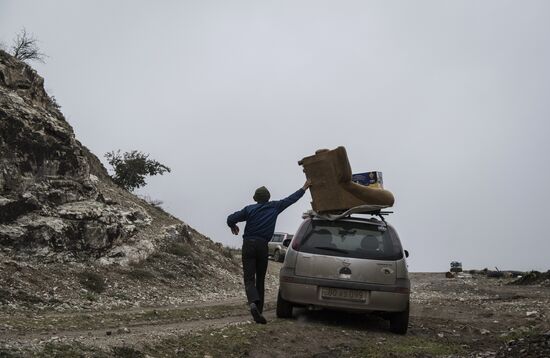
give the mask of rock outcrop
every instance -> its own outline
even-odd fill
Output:
[[[99,160],[89,150],[76,140],[72,128],[63,116],[54,100],[45,92],[42,79],[31,67],[0,50],[0,247],[4,252],[67,260],[94,258],[109,263],[118,261],[123,263],[148,256],[165,236],[163,228],[181,224],[178,220],[114,185]]]

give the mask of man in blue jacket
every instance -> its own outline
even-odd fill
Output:
[[[262,315],[264,300],[264,282],[268,264],[268,242],[272,238],[275,228],[277,217],[282,211],[300,199],[311,184],[309,180],[298,191],[279,201],[270,201],[270,192],[263,186],[257,189],[253,197],[256,203],[248,206],[228,216],[227,223],[234,235],[239,235],[239,228],[236,223],[246,221],[243,237],[242,253],[243,273],[246,294],[252,316],[257,323],[265,324],[266,320]]]

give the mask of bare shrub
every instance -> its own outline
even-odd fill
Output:
[[[40,52],[38,45],[38,39],[34,37],[34,35],[28,33],[24,27],[16,36],[13,42],[11,49],[11,54],[16,58],[22,61],[32,60],[44,63],[45,54]]]
[[[163,203],[163,201],[161,200],[151,198],[151,196],[147,195],[136,195],[145,201],[149,204],[155,207],[160,208]]]

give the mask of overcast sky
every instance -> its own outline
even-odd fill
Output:
[[[45,64],[32,64],[45,79],[46,91],[55,96],[80,141],[105,162],[103,153],[115,149],[144,151],[173,169],[171,174],[153,178],[142,192],[165,202],[163,207],[217,242],[239,247],[242,239],[231,235],[225,223],[227,215],[251,203],[254,189],[265,184],[277,200],[300,188],[305,178],[296,161],[320,148],[346,147],[354,172],[382,170],[386,187],[396,195],[395,213],[389,218],[399,232],[403,244],[410,252],[409,266],[412,271],[445,271],[452,260],[461,260],[466,268],[550,269],[550,156],[550,2],[546,1],[252,1],[12,1],[0,0],[0,40],[8,45],[22,27],[40,39],[41,50],[49,56]],[[301,220],[301,213],[310,208],[310,193],[279,216],[277,231],[295,232]]]

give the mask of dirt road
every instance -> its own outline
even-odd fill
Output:
[[[276,319],[274,314],[275,290],[270,290],[266,314],[269,322],[266,326],[252,323],[241,297],[218,302],[207,302],[187,306],[147,308],[101,312],[2,312],[0,318],[0,357],[24,356],[157,357],[242,357],[371,357],[430,357],[434,356],[457,357],[550,357],[550,288],[534,286],[510,286],[505,279],[491,279],[481,276],[446,279],[443,274],[427,273],[411,274],[413,286],[411,322],[407,336],[397,336],[388,332],[388,323],[379,317],[373,316],[345,314],[338,312],[295,310],[295,318],[291,320]],[[270,263],[272,272],[276,272],[280,264]]]

